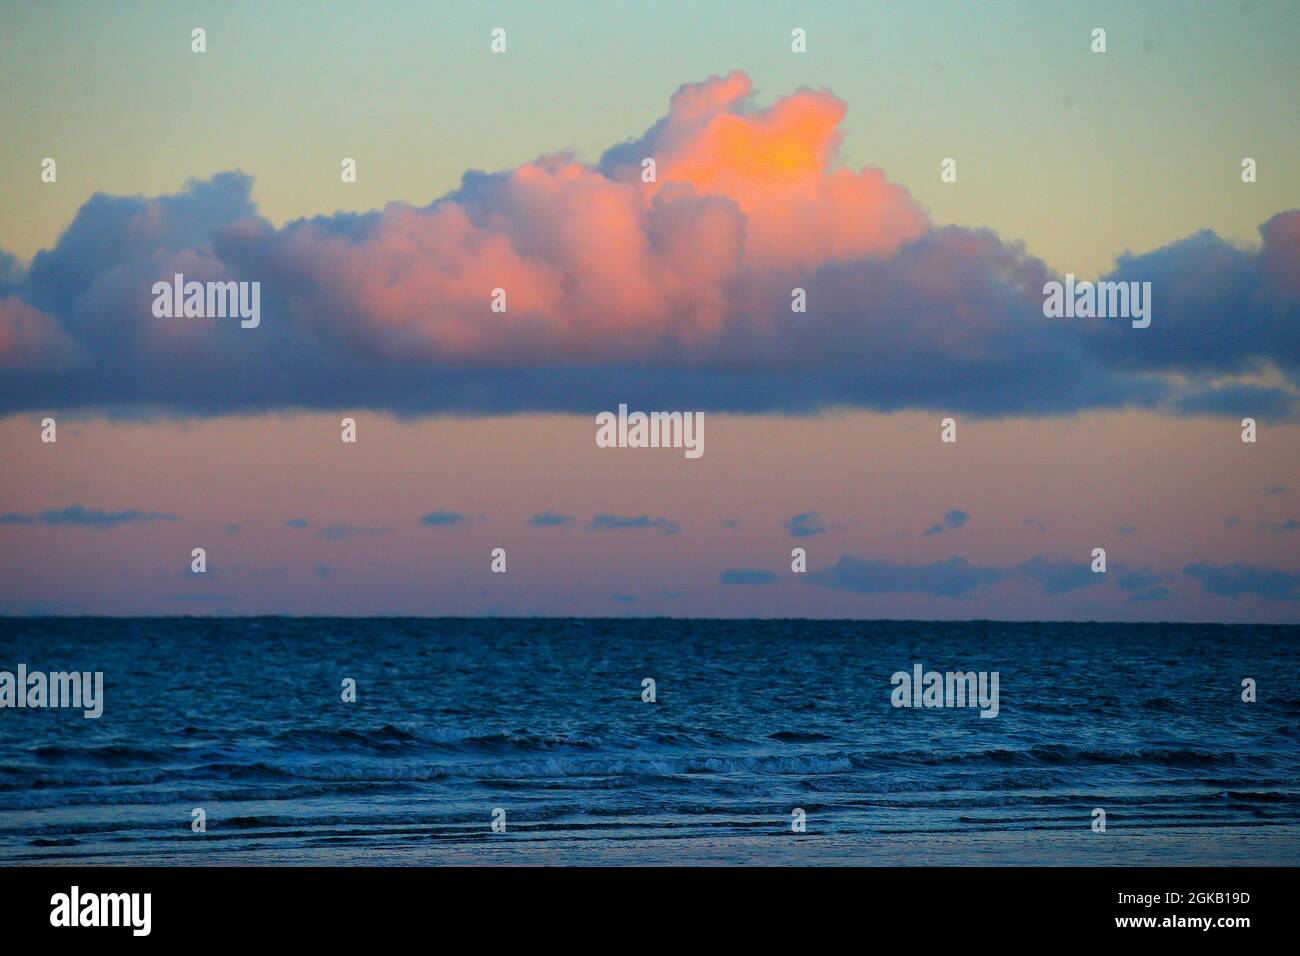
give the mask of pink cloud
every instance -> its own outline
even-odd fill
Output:
[[[755,272],[807,270],[831,261],[886,256],[926,229],[926,218],[904,188],[888,183],[879,169],[852,171],[833,167],[845,105],[827,92],[799,91],[762,110],[750,107],[751,83],[741,72],[681,88],[645,144],[658,164],[655,183],[642,183],[640,162],[609,175],[568,155],[547,156],[492,176],[469,177],[459,192],[427,208],[390,204],[374,228],[360,239],[308,222],[279,231],[230,229],[223,245],[235,256],[291,278],[293,317],[342,343],[383,357],[453,363],[543,361],[559,352],[576,361],[619,360],[715,346],[742,299],[735,292]],[[490,294],[497,287],[506,291],[507,312],[490,311]]]
[[[1300,210],[1291,210],[1272,217],[1259,228],[1263,242],[1262,255],[1264,269],[1279,291],[1285,295],[1293,297],[1300,296]]]
[[[63,368],[73,363],[78,353],[77,345],[63,332],[55,318],[32,307],[15,296],[0,298],[0,367],[15,369],[35,367],[50,369]]]

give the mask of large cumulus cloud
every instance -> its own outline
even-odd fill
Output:
[[[1114,319],[1045,319],[1041,286],[1053,276],[1040,260],[989,231],[934,227],[907,191],[873,167],[854,171],[836,162],[845,104],[826,91],[800,90],[760,109],[744,73],[679,88],[666,115],[640,138],[614,146],[595,165],[558,153],[497,173],[468,172],[457,190],[423,208],[397,202],[373,213],[325,215],[276,228],[256,214],[247,176],[227,172],[163,198],[94,196],[52,249],[38,253],[27,270],[0,256],[0,409],[134,406],[203,413],[274,408],[372,407],[403,411],[603,410],[623,401],[653,407],[799,412],[837,405],[993,414],[1038,414],[1137,404],[1191,413],[1253,411],[1261,417],[1291,417],[1300,367],[1300,211],[1283,212],[1263,226],[1261,247],[1242,250],[1206,232],[1146,255],[1121,257],[1111,278],[1153,283],[1153,322],[1142,331]],[[152,285],[179,272],[189,280],[260,281],[263,321],[251,330],[230,319],[154,318]],[[806,289],[807,312],[791,312],[791,289]],[[491,311],[491,293],[506,291],[507,312]],[[646,158],[655,160],[655,181],[642,181]]]

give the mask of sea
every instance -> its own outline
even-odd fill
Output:
[[[210,618],[0,618],[0,670],[103,672],[102,716],[88,719],[78,708],[0,708],[0,863],[8,865],[1021,865],[1300,865],[1300,627],[1171,624],[670,619]],[[923,671],[998,673],[997,717],[970,706],[898,707],[894,674]]]

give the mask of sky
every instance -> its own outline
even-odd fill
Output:
[[[779,616],[1295,622],[1300,619],[1300,66],[1300,6],[1249,3],[709,4],[688,14],[653,4],[0,4],[0,608],[4,614],[467,614]],[[632,408],[704,412],[705,451],[596,447],[596,412]],[[1151,284],[1151,322],[1043,316],[1043,284],[1066,276]],[[157,315],[153,285],[178,273],[199,281],[259,282],[261,321]],[[357,442],[340,441],[342,417],[357,421]],[[492,549],[506,549],[507,573],[489,570]],[[1257,419],[1257,442],[1242,442],[1242,417]],[[191,52],[192,28],[206,30],[207,52]],[[206,549],[207,571],[191,572],[192,548]],[[807,573],[792,572],[792,548],[807,551]],[[806,30],[807,52],[791,51],[792,29]],[[1094,548],[1106,549],[1107,572],[1091,572]],[[339,176],[344,158],[357,160],[356,183]],[[57,442],[41,441],[45,418],[57,420]],[[1095,27],[1106,29],[1106,52],[1091,52]],[[939,440],[950,416],[958,441]]]

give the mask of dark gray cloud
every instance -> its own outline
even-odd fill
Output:
[[[1178,414],[1189,416],[1214,415],[1242,418],[1249,417],[1265,421],[1280,421],[1295,420],[1299,404],[1295,395],[1275,387],[1246,384],[1235,384],[1222,386],[1206,386],[1176,400],[1173,407]]]
[[[1229,373],[1257,373],[1274,364],[1293,377],[1300,368],[1300,335],[1296,335],[1300,279],[1300,209],[1276,215],[1260,227],[1262,246],[1257,250],[1245,250],[1206,230],[1146,254],[1121,256],[1108,279],[1152,282],[1155,312],[1151,332],[1162,315],[1167,317],[1160,334],[1123,336],[1107,326],[1084,326],[1090,351],[1105,358],[1110,367],[1214,376]],[[1236,385],[1230,389],[1202,389],[1206,403],[1223,403],[1225,411],[1249,394],[1251,403],[1276,390]]]

